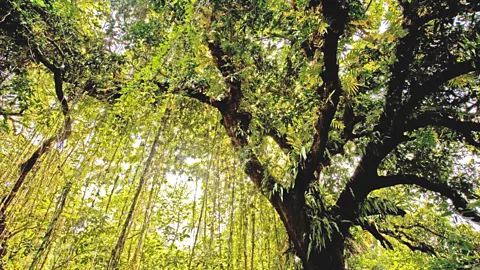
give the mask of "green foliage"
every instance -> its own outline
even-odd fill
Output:
[[[308,243],[307,258],[320,254],[337,239],[346,239],[348,266],[352,269],[457,269],[479,265],[479,233],[454,213],[460,211],[447,198],[411,184],[376,190],[351,209],[357,217],[348,221],[340,218],[337,202],[355,175],[364,169],[357,166],[365,156],[374,161],[397,135],[409,136],[380,160],[370,177],[410,174],[453,189],[472,208],[479,208],[478,130],[465,131],[437,124],[402,130],[381,126],[388,121],[407,124],[426,114],[478,124],[478,74],[472,72],[449,79],[439,92],[428,95],[408,112],[393,111],[398,116],[390,120],[385,108],[393,105],[386,102],[395,67],[405,56],[397,54],[398,44],[409,35],[408,12],[419,16],[448,9],[442,1],[344,1],[348,23],[337,44],[339,88],[327,94],[325,87],[324,39],[338,19],[323,17],[321,8],[310,9],[310,1],[203,1],[123,0],[117,1],[5,0],[0,9],[0,153],[1,197],[8,195],[22,171],[18,169],[50,138],[58,139],[42,154],[20,188],[0,225],[7,227],[0,240],[7,243],[1,269],[106,269],[128,214],[131,218],[118,266],[123,269],[294,269],[300,267],[289,234],[302,232],[301,241]],[[454,19],[446,15],[433,18],[420,28],[401,92],[403,105],[418,96],[429,79],[445,69],[440,63],[473,61],[478,71],[480,19],[462,8]],[[330,128],[318,145],[325,143],[325,153],[313,168],[309,168],[319,129]],[[384,244],[367,232],[365,225],[371,225],[383,234],[394,250],[380,248]],[[149,169],[142,178],[148,154],[159,128],[159,144]],[[319,128],[317,124],[342,90],[331,121]],[[228,130],[229,116],[247,115],[248,127],[243,129],[238,121]],[[58,138],[67,117],[72,118],[72,133],[66,140]],[[225,105],[237,87],[242,89],[240,100],[233,109]],[[61,79],[66,100],[58,100],[56,77]],[[310,181],[303,192],[294,193],[302,177]],[[224,55],[218,58],[210,47],[216,45]],[[257,173],[262,179],[254,186],[250,181]],[[284,211],[294,211],[298,216],[278,216]],[[419,253],[432,246],[436,255]],[[63,101],[69,105],[68,115],[63,115]],[[473,9],[478,8],[474,2],[460,1]],[[310,56],[305,46],[318,49]],[[300,228],[284,228],[289,221]],[[141,196],[131,205],[137,190]],[[283,203],[284,208],[275,205],[276,198]],[[253,166],[253,175],[244,175]]]

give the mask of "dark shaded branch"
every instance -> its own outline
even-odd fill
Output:
[[[421,187],[425,189],[439,194],[446,198],[450,199],[453,205],[458,212],[463,216],[470,220],[480,224],[480,215],[473,210],[468,208],[468,204],[467,200],[462,197],[455,189],[451,187],[446,184],[438,182],[434,182],[425,178],[413,175],[393,175],[391,176],[382,176],[375,179],[371,179],[370,184],[370,191],[383,188],[390,187],[398,185],[415,185]]]
[[[394,250],[393,249],[393,247],[389,240],[384,237],[379,231],[374,222],[364,222],[360,224],[361,228],[367,231],[379,241],[382,246],[386,249]]]
[[[36,60],[40,62],[52,72],[54,76],[55,88],[55,92],[58,100],[60,101],[62,109],[63,116],[67,116],[68,112],[69,112],[68,103],[65,97],[63,90],[63,71],[45,58],[41,52],[41,51],[37,49],[33,49],[34,57],[35,55]]]
[[[439,113],[431,113],[426,112],[408,121],[406,125],[406,131],[412,131],[422,127],[431,126],[440,126],[449,128],[460,133],[466,133],[474,131],[480,131],[480,123],[469,121],[462,121],[452,118],[444,116]]]
[[[249,143],[247,137],[251,115],[245,112],[240,112],[239,107],[243,94],[241,88],[241,83],[236,77],[234,65],[231,59],[231,56],[226,53],[218,40],[207,41],[208,47],[213,57],[215,64],[225,80],[229,93],[225,99],[214,103],[222,115],[222,124],[236,149],[244,149],[246,156],[246,161],[245,171],[250,177],[259,190],[264,192],[271,192],[276,181],[268,173],[266,169],[261,163],[255,154],[251,149],[246,149]],[[284,146],[284,141],[273,131],[269,134],[276,141]],[[205,99],[205,97],[200,97],[200,99]]]
[[[393,202],[383,199],[376,197],[368,198],[360,205],[360,215],[361,217],[353,221],[353,224],[361,227],[368,232],[378,240],[385,249],[389,249],[393,250],[393,246],[380,232],[375,224],[376,223],[372,220],[367,219],[367,217],[377,215],[383,216],[390,215],[399,216],[403,216],[407,213],[404,210],[396,206]]]
[[[476,147],[480,147],[480,142],[475,140],[472,132],[476,132],[480,131],[480,123],[476,122],[468,121],[462,121],[452,118],[444,116],[439,113],[426,112],[408,121],[406,125],[406,131],[413,131],[417,129],[429,126],[438,126],[448,128],[455,132],[459,134],[464,138],[465,142],[471,145]]]
[[[2,199],[0,210],[0,220],[5,220],[5,214],[8,208],[23,184],[27,176],[41,157],[50,150],[54,143],[65,140],[70,136],[71,132],[72,119],[69,115],[69,107],[63,91],[63,86],[62,71],[49,62],[38,50],[34,50],[34,53],[39,62],[46,66],[53,74],[54,78],[55,90],[57,98],[61,104],[62,113],[65,119],[63,126],[59,132],[45,140],[27,160],[20,165],[20,174],[9,193]],[[6,226],[1,226],[0,235],[2,235],[6,229]]]
[[[52,63],[46,59],[41,51],[37,48],[33,48],[32,51],[33,54],[36,60],[41,63],[54,74],[61,71],[61,70]]]
[[[170,85],[164,82],[152,81],[158,87],[158,91],[165,93],[180,94],[197,100],[205,104],[218,107],[220,103],[213,98],[203,93],[210,87],[206,84],[202,84],[190,86],[183,84],[178,85],[172,89],[170,89]]]
[[[63,91],[63,74],[62,70],[57,68],[42,56],[42,55],[38,50],[34,52],[38,61],[44,65],[53,73],[55,90],[56,95],[61,105],[61,110],[64,117],[64,123],[60,130],[55,134],[44,141],[26,161],[19,166],[20,174],[18,177],[9,193],[2,199],[0,209],[0,260],[6,254],[8,238],[12,236],[8,232],[6,221],[6,217],[7,211],[12,202],[17,195],[29,173],[30,173],[41,157],[46,153],[51,150],[52,146],[57,142],[61,142],[69,137],[71,133],[72,120],[69,114],[69,107]]]
[[[353,108],[350,106],[346,105],[344,110],[344,114],[343,119],[344,127],[343,132],[341,136],[341,142],[337,143],[329,141],[327,144],[326,149],[329,152],[326,152],[320,166],[325,167],[331,165],[330,157],[339,154],[344,154],[344,147],[347,142],[360,138],[367,136],[371,132],[363,131],[357,134],[353,132],[354,126],[358,124],[365,121],[365,116],[361,115],[354,115]]]
[[[215,64],[222,75],[226,84],[228,91],[226,98],[213,104],[218,109],[222,116],[221,123],[224,127],[235,148],[243,152],[246,161],[244,170],[261,193],[267,197],[276,210],[286,227],[287,232],[291,239],[299,239],[297,233],[297,228],[289,227],[291,211],[284,202],[289,198],[288,190],[281,186],[268,172],[266,168],[260,161],[252,149],[249,148],[248,133],[249,126],[252,116],[247,112],[239,111],[239,106],[243,95],[241,87],[241,81],[237,78],[234,66],[230,56],[223,49],[219,41],[215,40],[207,42],[208,47],[213,57]],[[267,133],[283,148],[288,148],[285,139],[272,129]],[[273,192],[275,184],[285,191],[282,196],[279,192]]]
[[[356,138],[358,138],[359,134],[354,134],[353,132],[355,125],[356,125],[365,121],[366,117],[362,115],[355,115],[353,108],[353,107],[348,104],[345,104],[343,119],[344,127],[342,137],[344,139],[347,141]]]
[[[421,32],[421,24],[419,19],[416,15],[411,13],[408,3],[402,3],[403,8],[404,20],[402,26],[408,33],[398,41],[395,54],[396,60],[394,64],[390,66],[390,70],[391,76],[388,85],[386,97],[386,101],[384,113],[381,120],[384,129],[388,128],[394,118],[396,111],[400,106],[402,98],[402,92],[409,73],[409,68],[414,58],[415,52],[418,42],[418,38]]]
[[[466,143],[470,145],[475,147],[480,148],[480,142],[476,141],[474,138],[472,133],[467,133],[463,134],[463,136],[465,140]]]
[[[453,0],[444,1],[447,5],[440,5],[440,9],[434,9],[433,12],[424,14],[425,15],[420,16],[420,20],[423,25],[435,19],[452,19],[457,15],[463,13],[474,13],[480,11],[480,5],[473,2],[475,1],[470,1],[470,3],[461,3],[461,1]]]
[[[40,158],[42,156],[49,151],[54,143],[58,141],[64,140],[70,133],[71,119],[67,118],[64,123],[63,130],[59,136],[55,135],[49,138],[42,143],[30,157],[30,158],[20,165],[20,175],[9,193],[2,201],[0,212],[0,216],[4,214],[8,208],[23,184],[26,177]]]
[[[204,83],[187,85],[188,84],[182,84],[178,85],[172,89],[170,88],[170,84],[166,82],[150,81],[158,87],[157,91],[160,93],[169,94],[167,93],[182,95],[190,98],[195,99],[205,104],[210,105],[216,107],[220,107],[220,102],[209,96],[204,93],[209,89],[209,85]],[[83,91],[88,95],[97,99],[102,100],[109,102],[113,102],[122,96],[122,86],[117,86],[106,88],[99,88],[96,82],[92,80],[88,80],[83,87]]]
[[[221,110],[232,109],[236,111],[239,107],[243,94],[241,90],[241,85],[240,81],[236,78],[236,74],[234,66],[230,56],[223,49],[219,41],[216,40],[207,42],[208,47],[213,57],[215,64],[222,75],[229,91],[228,95],[223,102],[229,104],[219,108]]]
[[[431,246],[425,243],[414,244],[419,241],[417,241],[408,235],[404,232],[399,230],[393,231],[386,229],[382,229],[378,231],[380,232],[391,237],[392,237],[402,244],[406,246],[412,251],[418,251],[436,256],[437,256],[435,249]],[[408,240],[404,240],[403,237],[407,239]]]
[[[244,112],[239,110],[240,103],[243,97],[241,81],[237,78],[231,56],[224,51],[219,41],[209,41],[207,45],[213,57],[215,64],[222,75],[228,89],[228,95],[222,100],[217,102],[217,108],[222,116],[221,124],[223,125],[234,147],[238,150],[243,151],[245,163],[244,171],[250,178],[255,185],[257,189],[261,191],[263,195],[267,197],[275,209],[286,228],[289,238],[293,241],[295,246],[300,250],[302,246],[302,242],[297,241],[304,238],[302,234],[306,229],[307,225],[303,219],[297,220],[293,218],[295,214],[303,210],[304,203],[297,201],[288,190],[284,187],[270,175],[267,169],[260,161],[254,152],[249,146],[248,138],[250,121],[252,116],[248,112]],[[282,148],[288,148],[285,140],[272,129],[268,133]],[[274,190],[275,184],[282,193]]]
[[[439,91],[439,88],[450,80],[455,78],[469,73],[475,71],[473,61],[465,61],[453,63],[447,67],[442,71],[437,73],[426,81],[422,83],[417,87],[410,90],[411,94],[410,98],[403,103],[400,114],[407,115],[411,113],[415,107],[419,106],[423,99],[428,95]]]
[[[221,46],[220,42],[216,40],[212,41],[208,41],[207,44],[216,65],[218,69],[221,73],[224,78],[224,79],[228,79],[228,81],[234,81],[235,70],[233,64],[229,55],[225,52]]]
[[[436,256],[437,256],[435,251],[433,247],[424,243],[423,243],[416,245],[415,245],[410,242],[404,240],[400,238],[396,238],[396,240],[408,247],[411,251],[419,251],[423,253],[430,254]],[[390,235],[393,237],[396,237],[394,236]]]
[[[279,132],[273,128],[268,130],[267,135],[273,139],[281,149],[288,151],[289,151],[293,150],[293,146],[288,143],[286,134],[279,134]]]
[[[47,40],[50,42],[61,55],[62,56],[64,57],[65,55],[64,53],[58,44],[51,38],[46,35],[45,35]]]
[[[402,120],[403,117],[408,115],[421,101],[426,95],[437,90],[437,88],[449,80],[466,73],[473,71],[472,61],[453,63],[444,67],[442,71],[438,73],[425,82],[413,82],[410,90],[411,96],[409,100],[402,105],[402,98],[406,85],[406,80],[410,73],[409,68],[414,58],[419,40],[423,38],[424,29],[426,24],[430,21],[436,19],[441,19],[446,21],[471,8],[461,4],[455,0],[449,0],[444,4],[434,5],[428,13],[420,15],[418,9],[420,5],[416,2],[410,3],[402,1],[403,13],[404,17],[403,28],[408,31],[407,35],[400,39],[396,49],[396,55],[397,61],[390,67],[391,77],[389,82],[384,115],[382,116],[383,130],[387,129],[393,120]]]
[[[379,164],[387,155],[401,143],[412,139],[404,135],[406,120],[415,108],[427,94],[436,91],[438,87],[449,80],[472,70],[471,62],[457,63],[430,78],[423,83],[417,82],[410,90],[411,96],[409,100],[402,102],[402,96],[406,87],[406,82],[410,72],[409,70],[415,55],[415,51],[422,34],[426,20],[421,18],[412,8],[410,3],[402,1],[402,5],[404,9],[404,20],[403,27],[409,33],[399,40],[396,50],[397,61],[390,67],[391,77],[388,85],[385,108],[379,123],[374,129],[378,139],[372,140],[367,147],[364,154],[351,179],[347,184],[336,203],[338,208],[337,213],[345,220],[355,219],[355,213],[351,211],[368,196],[370,191],[368,187],[371,179],[376,177]],[[474,143],[471,135],[464,137]]]
[[[394,250],[392,243],[383,235],[387,235],[393,238],[413,251],[419,251],[424,253],[431,254],[437,256],[434,248],[426,243],[421,243],[402,231],[397,229],[394,231],[387,229],[378,229],[373,221],[365,221],[358,224],[363,229],[367,231],[379,241],[382,246],[386,249]]]
[[[400,225],[394,226],[395,228],[408,229],[420,228],[440,238],[446,239],[446,237],[445,236],[440,234],[425,226],[419,223],[415,223],[415,224],[407,226]]]
[[[335,215],[340,216],[342,220],[354,220],[359,217],[354,210],[367,198],[368,194],[372,191],[371,187],[371,183],[377,176],[377,169],[382,160],[394,149],[400,144],[406,141],[412,140],[412,138],[404,135],[401,133],[392,134],[392,137],[388,136],[371,141],[367,147],[366,152],[361,159],[354,172],[350,180],[342,191],[336,203],[336,208],[334,209]]]
[[[337,55],[339,38],[344,32],[348,17],[348,10],[339,1],[333,0],[321,1],[322,7],[322,15],[332,21],[323,37],[323,45],[321,49],[323,56],[324,69],[320,75],[324,84],[316,91],[322,98],[322,107],[318,112],[318,119],[315,125],[315,133],[313,137],[312,147],[309,152],[304,166],[299,173],[295,181],[295,185],[299,192],[303,192],[308,186],[310,182],[316,180],[315,171],[319,169],[319,165],[325,157],[325,151],[327,144],[331,123],[337,110],[338,103],[343,92],[338,74],[339,70]],[[320,1],[311,1],[310,4],[313,8],[318,5]]]
[[[422,85],[429,89],[434,89],[446,83],[450,80],[462,75],[475,71],[475,63],[474,65],[475,60],[464,61],[460,62],[452,63],[443,70],[437,73]]]

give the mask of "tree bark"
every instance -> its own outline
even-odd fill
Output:
[[[328,242],[320,249],[314,248],[312,247],[310,251],[308,251],[309,243],[309,235],[305,233],[304,241],[303,241],[301,250],[294,249],[302,261],[303,267],[304,270],[345,270],[345,258],[344,254],[345,244],[345,239],[340,233],[336,233],[338,234],[332,236],[332,240]]]
[[[322,251],[315,251],[317,252],[312,251],[309,258],[307,262],[303,264],[305,270],[345,270],[344,249],[344,245],[343,241],[338,243],[332,243],[332,245],[327,247]]]
[[[348,224],[336,224],[340,231],[332,231],[330,236],[324,235],[325,245],[320,248],[316,248],[314,243],[310,243],[312,223],[306,212],[307,207],[304,200],[306,198],[302,196],[294,196],[290,193],[284,196],[284,207],[275,207],[287,231],[293,249],[298,257],[301,259],[304,270],[315,270],[319,269],[326,270],[341,270],[345,269],[345,258],[344,254],[345,244],[345,236],[348,232],[350,227]],[[274,206],[279,204],[271,202]],[[332,220],[331,222],[336,222]]]

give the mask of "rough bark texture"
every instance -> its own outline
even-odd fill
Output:
[[[333,242],[328,245],[321,251],[311,252],[309,258],[305,264],[304,262],[304,269],[309,270],[345,270],[344,243],[344,239],[340,237],[337,241]]]

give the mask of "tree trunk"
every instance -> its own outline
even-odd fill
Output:
[[[335,240],[328,244],[320,251],[316,250],[312,250],[310,253],[307,261],[304,261],[303,265],[305,270],[345,270],[344,247],[344,241],[343,237],[338,237],[338,240]]]
[[[345,239],[344,235],[349,232],[349,226],[337,224],[342,232],[332,232],[331,236],[324,235],[325,245],[320,249],[314,248],[315,244],[310,245],[311,223],[306,213],[306,204],[303,196],[293,196],[284,196],[284,202],[283,207],[275,207],[275,208],[287,230],[288,235],[293,248],[297,256],[301,259],[304,270],[345,270],[345,264],[344,254],[345,244]],[[273,201],[272,204],[278,205],[278,202]],[[312,246],[310,252],[308,246]]]

